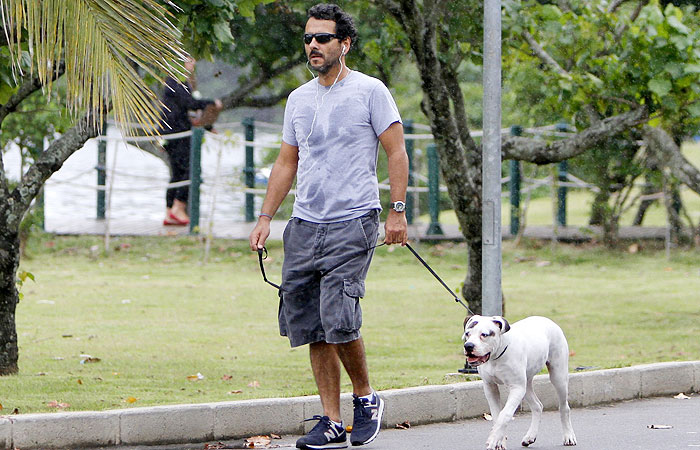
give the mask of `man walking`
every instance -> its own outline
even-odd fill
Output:
[[[408,172],[408,164],[400,115],[391,94],[381,81],[350,69],[345,64],[345,56],[355,43],[357,35],[352,18],[335,4],[320,4],[310,8],[303,38],[309,66],[319,75],[291,93],[286,104],[281,150],[272,170],[258,222],[250,235],[251,250],[262,249],[270,232],[270,222],[297,177],[296,194],[292,216],[284,232],[284,256],[279,314],[280,333],[289,338],[292,347],[309,344],[312,369],[321,399],[324,415],[312,418],[319,421],[308,434],[297,441],[297,448],[322,449],[347,447],[347,434],[340,415],[340,363],[352,381],[354,416],[351,445],[362,445],[375,440],[380,428],[385,403],[370,386],[363,339],[360,334],[362,319],[360,300],[365,294],[364,282],[378,237],[380,203],[376,167],[379,141],[387,154],[392,204],[385,223],[385,243],[406,245],[407,225],[404,211]]]

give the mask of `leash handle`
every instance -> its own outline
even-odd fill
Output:
[[[423,265],[442,285],[453,297],[456,302],[460,303],[470,314],[474,314],[470,309],[447,285],[428,264],[410,245],[411,244],[406,243],[406,246],[411,252]]]
[[[272,282],[267,279],[264,267],[263,260],[268,258],[268,252],[265,246],[262,248],[258,248],[257,253],[258,251],[258,256],[260,268],[263,278],[265,282],[271,285],[279,290],[281,290],[280,286]],[[264,258],[263,255],[263,251],[264,253]]]
[[[278,289],[279,292],[284,290],[278,285],[272,282],[267,279],[264,267],[263,260],[268,258],[268,252],[266,247],[257,249],[260,269],[265,282]],[[351,255],[351,258],[362,255],[362,254],[370,251],[378,247],[385,245],[385,241],[380,244],[378,244],[355,254]],[[321,278],[326,275],[333,270],[342,265],[346,263],[346,261],[341,261],[341,263],[327,270],[321,274]]]

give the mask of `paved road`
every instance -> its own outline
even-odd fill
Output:
[[[689,399],[658,398],[630,401],[607,405],[572,410],[572,421],[578,440],[577,450],[685,450],[700,449],[700,395],[696,394]],[[390,429],[382,431],[377,440],[363,448],[369,450],[482,450],[492,423],[480,419],[466,421],[418,426],[405,430]],[[557,411],[544,412],[538,441],[529,448],[537,450],[564,449],[561,445],[561,430]],[[518,414],[508,429],[509,449],[522,448],[519,443],[529,424],[529,413]],[[202,450],[207,448],[202,444],[102,448],[98,450]],[[294,448],[296,436],[284,436],[281,440],[273,441],[279,448]],[[664,425],[673,427],[669,429],[649,429],[651,425]],[[237,442],[227,441],[228,448],[234,448]]]

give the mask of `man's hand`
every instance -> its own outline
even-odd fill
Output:
[[[385,225],[385,239],[384,241],[387,245],[396,244],[406,245],[408,237],[407,227],[407,221],[405,213],[399,213],[390,209]]]
[[[250,244],[251,250],[256,251],[263,248],[265,244],[266,240],[270,234],[270,225],[271,219],[265,216],[260,216],[256,225],[252,231],[249,237]]]

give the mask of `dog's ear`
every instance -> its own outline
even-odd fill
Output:
[[[468,328],[472,328],[478,323],[477,319],[481,316],[476,315],[470,315],[465,318],[463,327],[464,329]]]
[[[501,334],[505,333],[510,330],[510,326],[508,322],[504,317],[498,316],[494,316],[492,319],[495,324],[500,328],[501,332]]]
[[[469,315],[465,317],[463,325],[463,329],[465,329],[469,320],[474,316]]]

